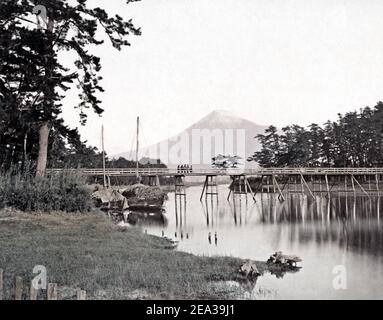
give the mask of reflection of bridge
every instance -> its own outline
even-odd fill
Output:
[[[284,200],[284,193],[297,192],[308,193],[314,198],[315,193],[326,193],[329,197],[331,193],[338,192],[351,192],[355,193],[359,191],[369,196],[371,192],[379,195],[383,174],[383,168],[287,168],[235,169],[193,169],[143,168],[135,169],[123,168],[91,169],[72,169],[71,171],[87,176],[96,177],[100,176],[115,177],[149,177],[149,185],[157,185],[159,181],[159,177],[175,177],[176,195],[186,195],[185,190],[185,177],[206,177],[201,196],[201,201],[204,194],[214,196],[218,195],[217,177],[222,177],[226,176],[231,178],[232,182],[230,194],[252,194],[254,201],[256,193],[277,193],[280,200]],[[48,174],[60,173],[66,169],[48,169]],[[253,179],[255,183],[249,184],[248,176]],[[300,185],[300,190],[296,187]]]

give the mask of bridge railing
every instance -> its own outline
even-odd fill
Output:
[[[255,170],[258,174],[305,174],[309,175],[324,174],[356,174],[354,175],[363,174],[383,174],[383,168],[261,168],[263,169]]]
[[[293,175],[326,175],[324,174],[333,175],[341,174],[339,175],[350,174],[358,175],[369,174],[383,174],[383,168],[271,168],[249,169],[197,169],[193,170],[187,169],[150,168],[149,168],[140,168],[138,171],[139,175],[153,176],[162,175],[175,175],[179,174],[192,175],[220,175],[224,176],[245,174],[246,175],[284,175],[288,174]],[[46,173],[51,174],[67,171],[73,171],[84,175],[93,176],[102,176],[104,173],[103,169],[48,169]],[[135,176],[137,173],[136,169],[118,168],[109,168],[104,171],[107,176]]]

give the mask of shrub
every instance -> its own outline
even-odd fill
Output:
[[[65,171],[42,177],[35,177],[33,171],[28,168],[18,168],[14,167],[7,171],[0,173],[0,208],[9,207],[24,211],[40,211],[44,212],[55,211],[78,212],[85,212],[90,210],[92,205],[91,196],[91,191],[87,185],[85,178],[72,171]]]

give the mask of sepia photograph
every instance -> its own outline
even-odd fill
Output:
[[[0,301],[0,305],[9,301],[87,300],[137,302],[142,317],[193,318],[242,318],[239,303],[267,300],[383,300],[383,167],[383,1],[376,0],[0,0]]]

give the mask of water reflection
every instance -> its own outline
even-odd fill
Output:
[[[224,225],[228,226],[228,210],[232,219],[231,227],[239,227],[255,223],[268,225],[272,224],[279,225],[289,225],[288,234],[290,241],[298,241],[303,243],[314,241],[319,244],[330,241],[336,243],[341,247],[350,248],[360,251],[367,251],[379,255],[383,255],[383,234],[380,223],[380,209],[383,199],[379,197],[357,197],[343,196],[328,198],[318,196],[314,201],[311,197],[293,194],[286,197],[285,201],[280,201],[276,195],[263,195],[258,202],[249,201],[244,195],[236,195],[229,201],[219,202],[216,197],[209,197],[205,200],[197,203],[203,215],[207,230],[214,230],[214,239],[211,234],[207,237],[209,244],[218,242],[218,230]],[[174,217],[175,227],[175,235],[191,235],[196,221],[193,215],[191,228],[189,228],[187,218],[188,202],[185,197],[175,197]],[[157,225],[166,227],[167,221],[166,216],[150,214],[145,216],[133,213],[130,217],[135,223]],[[282,232],[285,228],[276,228],[276,236]],[[199,210],[193,206],[192,215]]]
[[[127,211],[125,216],[126,216],[125,222],[126,222],[133,225],[142,226],[151,226],[149,227],[157,226],[162,228],[162,229],[166,228],[168,224],[168,219],[167,221],[166,215],[163,214],[163,212],[153,212],[133,211]]]
[[[383,253],[383,234],[380,222],[380,207],[383,199],[379,197],[345,197],[341,196],[334,198],[327,199],[323,197],[318,197],[314,200],[310,197],[300,196],[294,195],[287,198],[285,202],[281,203],[272,197],[267,201],[262,201],[261,206],[261,215],[260,222],[267,224],[289,224],[289,229],[290,239],[295,239],[302,243],[306,243],[310,241],[314,241],[319,244],[330,242],[336,243],[340,247],[353,250],[360,253],[367,252],[381,256]]]
[[[227,201],[224,192],[220,192],[220,197],[209,197],[200,202],[200,187],[192,187],[187,189],[187,198],[176,198],[173,194],[169,194],[169,200],[166,204],[166,223],[147,225],[145,220],[140,221],[151,234],[168,236],[172,238],[176,235],[179,242],[179,250],[205,255],[231,255],[247,259],[266,260],[274,251],[282,251],[288,254],[295,254],[303,258],[302,269],[299,273],[285,275],[282,280],[278,280],[275,275],[261,277],[255,287],[267,288],[277,293],[278,298],[383,298],[383,232],[380,220],[380,210],[383,199],[379,197],[358,197],[341,195],[328,199],[324,196],[315,198],[294,194],[287,196],[285,201],[281,202],[276,195],[269,194],[261,196],[257,195],[256,203],[242,195],[236,195]],[[341,291],[334,289],[332,283],[334,277],[333,268],[338,265],[343,265],[347,268],[348,282],[348,289]]]

